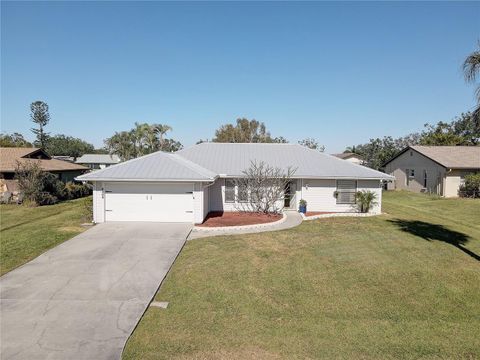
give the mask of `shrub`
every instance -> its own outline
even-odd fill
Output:
[[[360,212],[364,213],[368,213],[372,205],[374,205],[377,203],[376,200],[377,196],[374,192],[370,191],[363,190],[356,193],[356,201],[357,205],[360,209]]]
[[[465,175],[465,179],[464,184],[461,185],[459,189],[459,195],[463,197],[480,198],[480,173],[472,174]]]
[[[87,196],[91,194],[92,192],[92,187],[86,184],[77,184],[70,182],[64,186],[64,188],[62,194],[62,198],[66,200],[70,200]]]
[[[31,205],[49,205],[57,203],[60,200],[67,200],[74,199],[90,195],[92,192],[91,186],[84,184],[64,183],[60,181],[56,175],[48,172],[42,171],[37,162],[30,162],[17,163],[15,178],[18,180],[19,189],[23,194],[24,203]]]

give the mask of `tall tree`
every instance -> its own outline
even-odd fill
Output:
[[[162,148],[164,144],[164,136],[165,136],[167,132],[172,131],[172,127],[168,125],[160,124],[153,124],[152,126],[153,132],[158,138],[158,139],[160,143],[160,147]]]
[[[232,143],[263,143],[282,142],[286,141],[283,137],[276,138],[272,138],[270,134],[267,130],[265,124],[254,119],[252,121],[245,118],[238,118],[235,125],[233,124],[225,124],[215,131],[215,136],[212,140],[213,142]]]
[[[172,129],[171,126],[159,124],[135,123],[135,127],[128,131],[117,132],[111,137],[105,140],[105,144],[110,153],[119,155],[124,160],[126,160],[145,155],[159,150],[169,152],[177,151],[182,148],[182,144],[174,139],[165,138],[165,134]]]
[[[479,49],[471,53],[465,60],[463,64],[463,68],[465,80],[470,83],[475,83],[478,76],[480,76],[480,40],[478,43]],[[473,117],[478,127],[480,123],[480,84],[476,87],[475,93],[477,100],[477,106],[473,113]]]
[[[48,133],[44,133],[44,128],[50,120],[49,109],[48,104],[42,101],[36,101],[31,103],[30,107],[31,111],[31,120],[38,125],[38,128],[32,128],[31,131],[36,135],[37,139],[34,144],[44,149],[45,149],[47,144]]]
[[[32,147],[33,145],[25,139],[23,135],[20,133],[16,133],[16,132],[12,134],[0,134],[0,147]]]
[[[46,148],[47,153],[51,155],[62,155],[69,156],[75,158],[79,157],[87,153],[93,153],[95,149],[93,145],[86,142],[81,139],[68,136],[61,134],[57,134],[57,135],[49,137]]]
[[[314,138],[306,138],[298,142],[301,145],[307,147],[311,149],[321,151],[319,152],[324,152],[325,148],[325,146],[324,145],[320,145],[318,141]]]

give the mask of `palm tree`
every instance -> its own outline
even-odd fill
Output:
[[[475,83],[477,77],[480,77],[480,40],[478,44],[479,49],[471,53],[466,59],[463,64],[463,68],[465,80],[470,83]],[[476,91],[475,89],[475,94],[477,98],[477,108],[473,111],[473,116],[478,125],[480,121],[480,85],[478,85]]]
[[[153,131],[158,137],[160,144],[160,151],[163,147],[164,143],[164,136],[167,132],[173,130],[171,129],[173,128],[168,125],[158,124],[154,124],[150,126],[153,130]]]

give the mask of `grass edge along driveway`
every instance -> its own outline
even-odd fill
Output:
[[[0,276],[31,260],[48,250],[86,230],[79,225],[85,221],[85,205],[86,197],[53,205],[37,207],[31,207],[15,205],[0,205]]]
[[[399,359],[480,358],[480,262],[456,246],[460,245],[478,256],[480,249],[479,200],[443,199],[405,192],[386,192],[382,209],[389,215],[367,218],[334,218],[305,222],[298,227],[285,231],[203,239],[188,242],[170,272],[155,299],[170,302],[168,309],[149,308],[127,344],[123,355],[124,359],[278,359],[331,358]]]

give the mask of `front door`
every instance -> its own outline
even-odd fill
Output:
[[[289,209],[291,209],[295,207],[296,182],[289,182],[285,185],[284,198],[284,208]]]

